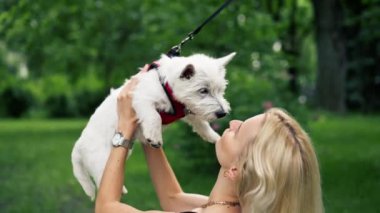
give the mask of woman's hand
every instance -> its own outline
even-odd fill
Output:
[[[123,136],[126,138],[131,139],[135,130],[136,130],[138,124],[138,120],[136,116],[135,110],[133,109],[132,104],[133,93],[135,88],[138,83],[137,75],[138,75],[143,72],[146,72],[148,68],[148,65],[146,65],[141,69],[140,73],[132,77],[124,86],[124,87],[119,94],[117,100],[117,105],[118,119],[119,117],[118,124],[118,131],[122,132]]]

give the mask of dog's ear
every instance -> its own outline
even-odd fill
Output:
[[[228,55],[217,59],[217,60],[220,65],[224,67],[225,66],[229,63],[236,54],[236,52],[233,52]]]
[[[182,79],[186,79],[188,80],[194,76],[195,72],[194,66],[192,64],[188,64],[181,73],[180,78]]]

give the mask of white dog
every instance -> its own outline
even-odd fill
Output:
[[[187,57],[178,57],[170,58],[163,54],[158,62],[159,67],[138,75],[139,82],[134,91],[132,105],[139,120],[139,126],[135,134],[135,138],[154,147],[159,147],[163,144],[162,135],[162,124],[171,123],[172,118],[161,118],[162,114],[182,113],[183,120],[191,125],[195,131],[205,140],[214,143],[221,137],[210,127],[208,122],[226,115],[230,109],[229,104],[223,97],[227,82],[225,78],[225,67],[236,53],[232,53],[224,57],[217,59],[201,54],[197,54]],[[95,196],[96,186],[99,187],[105,165],[111,150],[111,141],[117,128],[118,119],[117,114],[117,97],[122,87],[110,92],[111,93],[95,111],[74,147],[72,153],[72,161],[74,174],[87,194],[93,200]],[[127,188],[123,187],[123,191],[125,194]]]

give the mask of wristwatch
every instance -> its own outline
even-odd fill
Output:
[[[129,140],[124,138],[123,134],[120,132],[116,132],[114,136],[113,135],[112,144],[115,147],[120,147],[120,146],[131,150],[133,147],[133,143],[134,145],[133,141]]]

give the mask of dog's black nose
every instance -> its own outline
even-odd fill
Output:
[[[215,114],[217,118],[221,118],[225,116],[226,116],[227,113],[224,111],[217,111]]]

